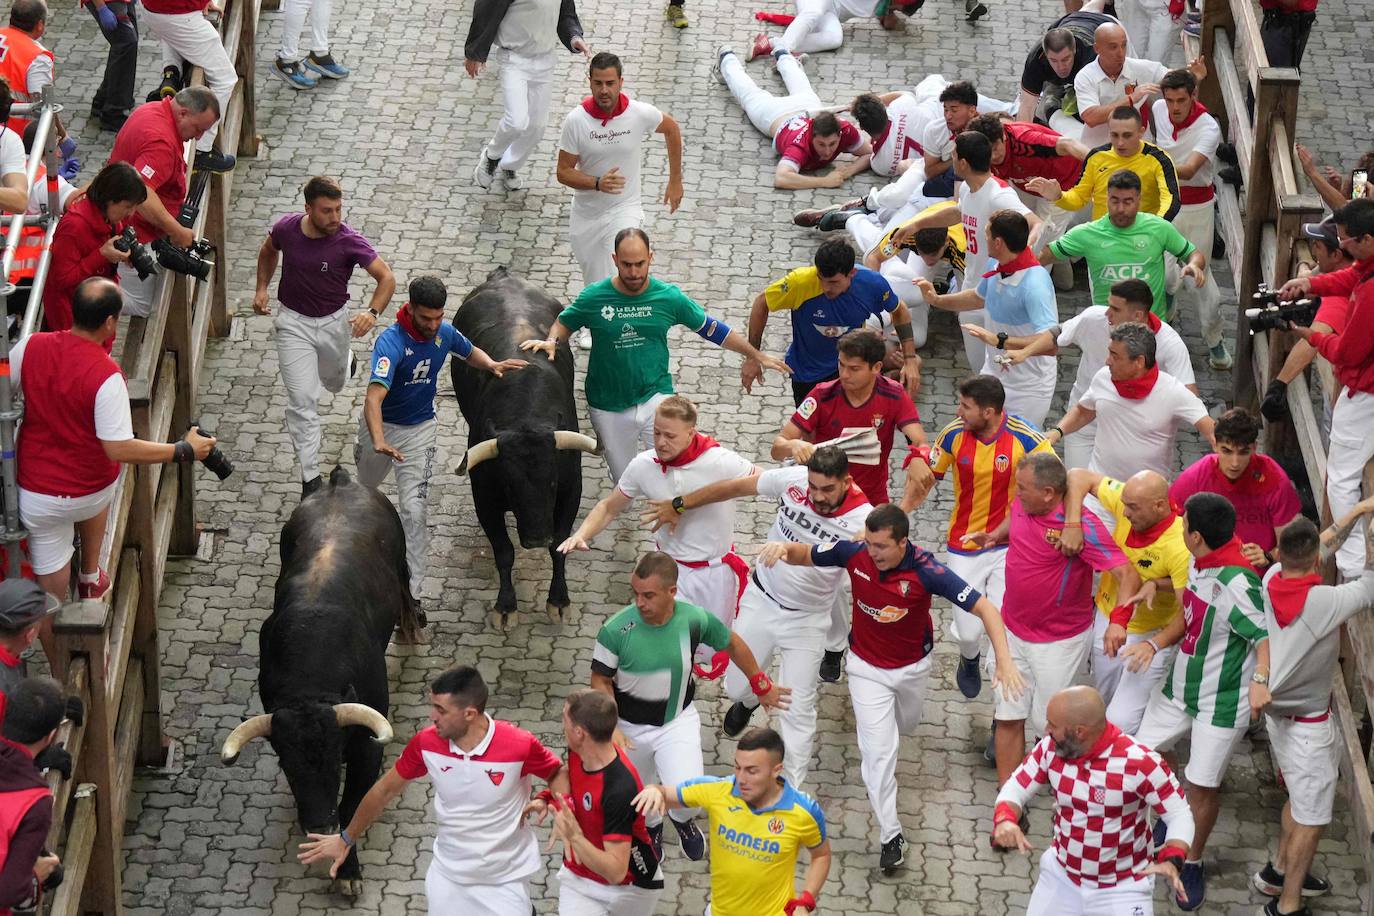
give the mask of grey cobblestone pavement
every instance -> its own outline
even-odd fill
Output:
[[[203,414],[240,467],[223,485],[201,477],[201,522],[218,534],[212,560],[171,562],[161,612],[166,731],[185,745],[185,768],[174,776],[140,776],[127,823],[126,903],[131,914],[316,914],[343,909],[321,873],[297,865],[293,806],[271,749],[255,744],[232,769],[220,766],[217,748],[241,715],[256,711],[257,631],[271,608],[279,530],[299,497],[268,321],[250,314],[254,257],[261,234],[277,214],[297,209],[303,178],[323,171],[343,178],[348,220],[374,241],[403,283],[421,271],[439,273],[457,297],[502,263],[560,296],[574,293],[575,268],[566,240],[568,192],[552,180],[557,124],[586,88],[574,59],[559,63],[550,130],[525,175],[529,190],[506,195],[482,192],[470,183],[472,163],[500,111],[494,73],[475,83],[462,75],[461,51],[470,5],[419,0],[398,11],[387,4],[339,5],[333,52],[354,69],[353,77],[300,95],[266,76],[281,14],[262,16],[258,103],[261,156],[240,164],[230,219],[229,286],[237,316],[231,337],[211,342],[202,384]],[[631,93],[665,108],[683,124],[687,144],[686,203],[676,216],[652,203],[647,227],[657,242],[656,271],[741,328],[752,296],[782,271],[809,261],[816,239],[789,225],[792,210],[849,192],[777,192],[769,186],[773,157],[708,71],[721,40],[745,50],[755,30],[750,5],[703,0],[689,4],[692,28],[676,33],[663,22],[657,0],[583,0],[588,43],[623,54]],[[900,808],[910,846],[907,868],[888,878],[877,872],[874,825],[859,778],[852,718],[843,684],[821,690],[821,737],[810,785],[827,812],[836,858],[822,908],[847,915],[1022,913],[1034,874],[1026,857],[994,853],[986,841],[996,780],[981,759],[991,705],[965,701],[953,686],[954,651],[941,644],[923,726],[901,746]],[[444,376],[440,472],[431,491],[432,571],[424,591],[434,634],[430,646],[392,648],[393,721],[402,739],[425,723],[424,684],[453,661],[476,662],[493,686],[492,710],[561,749],[558,714],[564,694],[585,681],[598,622],[628,598],[627,572],[645,536],[623,523],[569,564],[569,582],[581,620],[556,627],[541,615],[548,560],[542,551],[519,552],[515,576],[525,619],[505,634],[488,628],[483,617],[497,590],[490,552],[472,513],[468,483],[452,474],[467,435]],[[815,56],[809,66],[823,99],[845,101],[860,89],[910,86],[930,71],[974,79],[987,94],[1010,97],[1028,41],[1058,13],[1050,0],[998,0],[982,23],[967,25],[953,0],[932,0],[896,35],[865,22],[850,26],[841,52]],[[1265,860],[1282,800],[1262,739],[1244,744],[1228,775],[1222,815],[1211,844],[1208,913],[1254,913],[1262,901],[1249,889],[1248,874]],[[1371,28],[1352,7],[1321,15],[1310,51],[1302,135],[1326,160],[1349,162],[1370,134],[1362,109],[1337,103],[1328,87],[1369,83]],[[791,397],[774,376],[761,397],[740,392],[736,361],[690,336],[676,340],[678,389],[703,404],[702,427],[745,454],[767,462],[767,444],[788,413]],[[424,781],[411,786],[363,841],[367,889],[355,913],[422,914],[431,829]],[[63,6],[49,28],[75,131],[82,138],[90,176],[113,138],[85,124],[87,101],[99,77],[106,49],[88,16]],[[965,369],[952,318],[934,317],[920,404],[930,431],[952,417],[953,389]],[[1317,913],[1361,912],[1356,888],[1363,877],[1343,818],[1321,844],[1320,867],[1336,886]],[[662,913],[700,913],[705,901],[708,873],[670,847]],[[363,385],[356,380],[324,406],[327,456],[350,456]],[[715,685],[701,689],[708,772],[725,772],[732,746],[715,731],[725,706]],[[937,545],[950,504],[943,488],[917,515],[915,539]],[[1230,378],[1208,371],[1192,315],[1182,323],[1211,404],[1227,392]],[[752,504],[743,508],[739,545],[749,554],[761,543],[771,512]],[[663,192],[663,148],[650,144],[645,200]],[[606,488],[605,472],[589,460],[585,472],[584,512]],[[139,86],[150,89],[159,70],[155,44],[145,36]],[[556,885],[543,872],[535,879],[539,913],[555,912]],[[1042,849],[1050,834],[1044,798],[1032,810],[1032,841]],[[1181,460],[1199,454],[1197,438],[1181,435]],[[1066,316],[1085,304],[1081,293],[1059,300]],[[759,63],[749,69],[763,84],[781,84]],[[775,325],[766,342],[778,353],[786,342]]]

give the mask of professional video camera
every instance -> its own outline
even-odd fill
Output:
[[[159,264],[166,269],[189,276],[198,281],[206,280],[215,263],[211,257],[215,248],[205,239],[198,239],[186,248],[175,246],[165,238],[160,238],[151,243]],[[199,214],[199,204],[191,202],[200,200],[194,188],[179,211],[178,222],[188,228],[193,227]]]
[[[120,235],[115,238],[114,245],[116,249],[129,255],[129,262],[135,269],[140,280],[144,280],[156,272],[156,261],[146,245],[138,241],[136,231],[131,227],[126,227]]]
[[[1287,329],[1290,324],[1306,327],[1311,325],[1321,304],[1320,298],[1307,298],[1286,302],[1279,301],[1278,292],[1264,283],[1260,283],[1252,297],[1255,306],[1245,310],[1251,334],[1264,331]]]

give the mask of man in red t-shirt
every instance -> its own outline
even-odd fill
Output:
[[[191,87],[180,91],[173,97],[140,105],[130,116],[116,137],[109,162],[125,161],[133,166],[149,189],[148,197],[137,209],[130,222],[142,243],[165,237],[174,245],[186,248],[196,240],[192,229],[178,223],[177,216],[187,195],[186,141],[199,138],[217,122],[222,112],[215,94],[205,87]],[[119,282],[127,297],[127,310],[130,315],[146,317],[151,310],[156,274],[141,280],[132,265],[122,262],[118,269]],[[212,168],[216,165],[197,153],[196,168]]]
[[[728,46],[721,46],[713,74],[728,87],[755,128],[770,138],[780,159],[774,173],[774,187],[782,189],[838,188],[849,178],[866,171],[873,151],[870,142],[858,128],[828,111],[815,93],[795,56],[785,50],[773,53],[777,70],[787,89],[787,95],[775,96],[758,86],[745,70],[744,65]],[[841,152],[855,156],[853,161],[820,176],[803,174],[825,167],[835,160]]]
[[[569,695],[562,712],[563,728],[569,751],[568,762],[571,792],[561,798],[550,798],[554,808],[553,835],[563,843],[564,856],[559,876],[559,912],[565,914],[603,914],[607,916],[636,916],[653,911],[664,886],[659,853],[653,845],[644,818],[631,804],[644,785],[627,754],[611,740],[619,723],[615,699],[601,690],[583,689]]]
[[[916,406],[901,384],[883,376],[882,371],[886,350],[883,339],[873,331],[861,329],[848,332],[838,342],[838,379],[815,385],[773,441],[771,455],[775,460],[794,459],[799,465],[807,462],[819,443],[873,429],[880,445],[877,456],[850,443],[838,443],[849,455],[851,476],[872,504],[888,503],[889,459],[896,431],[905,435],[913,451],[925,449],[927,441]],[[908,473],[907,491],[901,504],[909,511],[935,481],[925,458],[917,462],[903,461]]]

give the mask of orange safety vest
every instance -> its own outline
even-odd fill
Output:
[[[13,100],[15,104],[37,101],[41,94],[27,92],[27,81],[29,68],[38,57],[45,56],[55,60],[54,55],[26,33],[12,26],[0,28],[0,75],[10,87]],[[21,137],[31,119],[18,117],[9,117],[8,127]]]
[[[23,229],[20,239],[15,249],[9,277],[10,282],[17,285],[23,281],[33,279],[44,248],[45,231],[41,226],[27,225]],[[34,186],[38,187],[46,182],[46,167],[39,163],[35,176]]]

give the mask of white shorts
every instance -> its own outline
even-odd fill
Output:
[[[1039,734],[1045,730],[1046,710],[1050,698],[1056,693],[1072,685],[1087,661],[1092,630],[1088,629],[1081,634],[1064,640],[1042,643],[1023,641],[1008,630],[1007,636],[1012,658],[1026,685],[1019,699],[1011,700],[999,692],[996,697],[994,719],[1001,721],[1027,720],[1032,731]]]
[[[1005,593],[1005,577],[1006,549],[996,549],[969,555],[947,551],[945,566],[1000,609]],[[958,643],[961,656],[971,659],[983,652],[985,635],[982,619],[951,604],[949,631],[950,637]]]
[[[424,876],[428,916],[529,916],[533,911],[527,878],[499,884],[459,884],[431,863]]]
[[[1190,735],[1190,755],[1184,774],[1189,784],[1203,788],[1219,788],[1228,763],[1236,747],[1246,730],[1245,726],[1222,728],[1193,719],[1181,705],[1157,692],[1152,696],[1139,729],[1133,737],[1143,745],[1157,751],[1165,751],[1185,735]]]
[[[572,872],[564,865],[557,874],[559,883],[558,916],[643,916],[654,911],[662,889],[651,889],[628,885],[612,886],[592,880]]]
[[[1039,876],[1026,910],[1026,916],[1153,916],[1153,879],[1141,878],[1105,887],[1086,887],[1074,883],[1057,859],[1054,848],[1050,847],[1041,855]]]
[[[1272,751],[1281,770],[1288,791],[1291,815],[1298,825],[1313,827],[1325,826],[1331,821],[1338,774],[1336,733],[1333,718],[1329,714],[1319,722],[1301,721],[1289,717],[1265,716]]]
[[[71,561],[74,554],[75,526],[96,516],[112,502],[118,485],[117,481],[94,493],[75,497],[63,497],[37,493],[19,489],[20,520],[27,531],[31,564],[36,575],[45,575],[58,572]],[[93,545],[98,552],[101,545]]]
[[[1103,642],[1109,623],[1108,616],[1096,612],[1091,648],[1091,671],[1094,685],[1107,704],[1107,719],[1128,735],[1135,734],[1141,723],[1146,708],[1155,689],[1163,679],[1177,651],[1177,644],[1155,653],[1149,665],[1142,672],[1130,672],[1122,659],[1121,650],[1154,637],[1160,629],[1138,633],[1128,633],[1125,643],[1116,658],[1109,658],[1104,651]]]

